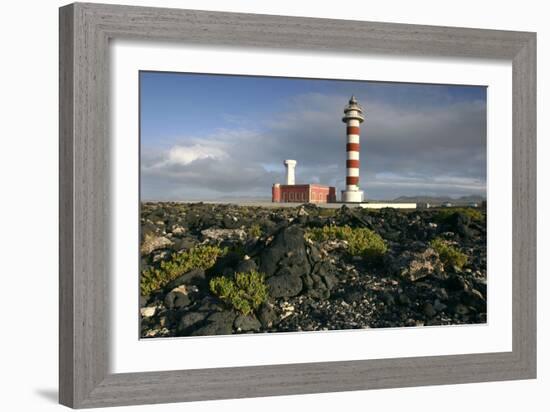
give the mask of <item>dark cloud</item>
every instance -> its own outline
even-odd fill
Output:
[[[306,94],[295,98],[288,102],[286,110],[258,123],[255,129],[219,130],[208,136],[183,136],[169,149],[161,151],[156,148],[142,148],[142,194],[145,199],[210,199],[222,196],[270,196],[271,184],[284,179],[283,159],[297,159],[297,183],[324,183],[343,188],[345,176],[345,127],[341,120],[343,108],[347,101],[345,97],[319,94]],[[486,102],[449,102],[441,106],[427,105],[392,105],[363,96],[358,96],[366,111],[366,119],[362,126],[361,141],[361,186],[370,198],[389,199],[404,195],[449,195],[486,194]]]

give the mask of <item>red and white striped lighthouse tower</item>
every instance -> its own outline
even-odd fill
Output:
[[[363,202],[363,191],[359,190],[359,178],[360,162],[359,158],[360,150],[360,123],[364,122],[363,111],[361,107],[353,95],[344,110],[344,116],[342,120],[346,125],[347,139],[346,150],[347,154],[346,161],[346,190],[342,190],[342,202]]]

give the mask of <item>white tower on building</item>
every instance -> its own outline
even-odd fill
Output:
[[[295,169],[297,162],[296,160],[286,160],[285,159],[284,164],[286,168],[286,185],[295,185]]]
[[[353,95],[344,110],[344,116],[342,120],[346,125],[347,140],[346,149],[347,154],[346,163],[346,168],[347,172],[346,179],[346,190],[342,190],[342,202],[361,202],[364,200],[363,191],[359,189],[359,176],[360,164],[359,160],[360,146],[360,124],[364,121],[363,110]]]

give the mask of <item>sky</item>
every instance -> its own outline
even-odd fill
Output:
[[[367,199],[389,200],[402,196],[443,196],[486,195],[486,88],[482,86],[465,86],[239,76],[155,72],[140,72],[141,200],[208,200],[246,198],[270,198],[272,183],[285,183],[284,159],[297,160],[296,184],[316,183],[335,186],[338,192],[345,188],[346,128],[342,120],[343,110],[351,95],[355,95],[364,112],[365,120],[361,126],[360,185]]]

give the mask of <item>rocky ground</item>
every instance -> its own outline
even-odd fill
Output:
[[[461,208],[455,211],[433,210],[400,211],[393,209],[371,210],[346,208],[324,209],[309,205],[281,209],[215,204],[143,203],[141,213],[141,273],[159,267],[179,253],[190,250],[200,245],[212,245],[224,248],[225,254],[217,258],[212,266],[205,269],[192,268],[141,297],[142,337],[189,336],[260,332],[305,331],[482,323],[486,322],[486,220],[484,211],[476,210],[474,215]],[[255,271],[264,275],[269,298],[251,313],[245,315],[216,297],[208,287],[211,278]],[[347,241],[335,239],[314,242],[305,233],[313,228],[345,225],[355,228],[369,228],[381,236],[388,250],[377,259],[350,255]],[[468,258],[462,267],[447,264],[430,242],[437,238],[442,239]]]

